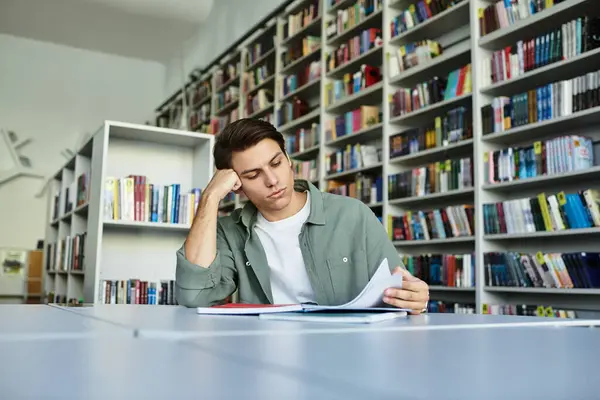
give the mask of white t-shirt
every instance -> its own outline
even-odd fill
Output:
[[[307,191],[307,201],[303,208],[296,214],[280,221],[270,222],[258,212],[255,230],[265,251],[270,270],[272,295],[274,304],[292,304],[310,302],[315,302],[313,290],[309,280],[299,242],[299,234],[310,213],[310,193]]]

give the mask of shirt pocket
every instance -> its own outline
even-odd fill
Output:
[[[328,255],[326,261],[331,282],[335,305],[343,304],[350,301],[361,292],[368,282],[369,278],[366,254],[365,250],[354,250],[346,253],[337,253]]]

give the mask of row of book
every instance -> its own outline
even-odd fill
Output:
[[[480,35],[483,36],[500,29],[506,28],[554,6],[555,5],[563,2],[564,0],[498,0],[494,3],[484,8],[478,8],[478,19]]]
[[[239,77],[240,69],[240,64],[239,60],[235,61],[232,60],[225,65],[220,66],[214,73],[215,86],[217,91],[220,91],[222,87],[230,82],[235,79]]]
[[[146,176],[132,175],[123,178],[106,177],[104,188],[104,197],[103,212],[105,220],[111,220],[191,224],[195,214],[202,191],[200,188],[193,188],[186,192],[181,192],[181,184],[161,185],[149,182]]]
[[[282,67],[285,68],[295,62],[309,55],[316,53],[320,49],[321,41],[321,37],[311,35],[307,35],[300,41],[296,43],[290,43],[287,47],[287,51],[280,53],[280,58]]]
[[[321,76],[321,71],[320,60],[309,62],[308,65],[294,73],[279,78],[279,86],[278,84],[280,98],[291,94],[313,82],[316,82]]]
[[[203,102],[212,95],[212,88],[211,79],[206,80],[202,81],[192,87],[189,98],[189,105],[190,103],[194,109],[199,104]]]
[[[286,21],[283,26],[283,38],[284,40],[291,37],[300,32],[307,26],[316,20],[319,16],[320,4],[320,0],[310,0],[310,4],[308,4],[298,11],[289,14]]]
[[[560,231],[564,230],[600,227],[600,191],[592,189],[588,189],[570,193],[561,192],[554,194],[541,193],[536,196],[485,204],[483,205],[484,227],[485,234],[511,234]]]
[[[381,71],[379,67],[363,64],[362,63],[359,70],[353,73],[346,73],[342,79],[336,79],[325,84],[325,105],[330,106],[340,101],[380,82],[382,79]]]
[[[547,253],[539,252],[532,254],[513,252],[502,253],[498,252],[484,253],[484,273],[486,285],[492,287],[520,287],[543,288],[575,288],[579,289],[600,288],[600,252],[587,252]]]
[[[83,173],[76,177],[75,180],[65,187],[57,190],[53,197],[52,219],[55,220],[61,216],[73,211],[73,209],[88,203],[89,197],[90,173]]]
[[[419,65],[422,65],[441,55],[445,49],[436,41],[432,40],[423,40],[406,44],[399,47],[394,51],[390,52],[388,59],[389,75],[392,79],[403,72]]]
[[[369,28],[362,31],[349,39],[344,43],[340,44],[337,48],[328,53],[326,59],[326,72],[330,72],[341,66],[342,66],[375,48],[381,47],[383,43],[382,38],[382,31],[378,28]]]
[[[400,12],[400,14],[393,18],[390,25],[391,39],[399,35],[430,19],[454,6],[463,2],[465,0],[418,0]]]
[[[381,11],[383,7],[383,0],[360,0],[362,1],[357,1],[351,6],[339,9],[337,11],[336,19],[331,21],[330,23],[335,25],[335,31],[331,30],[327,32],[331,32],[331,36],[338,36],[359,25],[366,19],[375,13]]]
[[[347,136],[377,124],[381,123],[381,114],[378,106],[372,106],[364,105],[354,110],[346,112],[327,121],[325,133],[325,140],[328,142]]]
[[[46,300],[48,304],[55,304],[73,306],[79,306],[83,304],[85,300],[74,298],[75,297],[68,298],[67,295],[59,294],[54,291],[50,291],[46,296]]]
[[[83,233],[74,235],[69,235],[61,239],[54,243],[46,243],[46,263],[45,267],[47,271],[58,272],[83,271],[85,263],[85,248],[87,233]]]
[[[414,276],[418,277],[431,286],[457,287],[460,288],[471,288],[475,287],[475,257],[473,253],[466,253],[464,254],[435,254],[413,255],[403,255],[402,260],[409,272]]]
[[[130,279],[128,280],[105,280],[101,281],[99,299],[102,304],[134,304],[169,305],[178,305],[175,295],[175,280],[161,280],[157,282],[148,281],[137,279]]]
[[[299,179],[303,179],[309,181],[315,181],[319,179],[318,159],[312,159],[314,160],[300,161],[296,160],[292,160],[292,164],[295,175],[295,177]]]
[[[279,121],[279,126],[281,126],[291,122],[307,114],[312,111],[309,107],[308,103],[300,98],[295,98],[291,101],[286,101],[282,103],[276,112],[277,116],[277,120]]]
[[[272,91],[268,89],[260,88],[256,93],[252,95],[248,95],[246,99],[246,111],[247,117],[255,113],[265,109],[273,104],[274,99]]]
[[[535,37],[519,41],[514,45],[493,52],[491,56],[483,61],[483,86],[516,78],[526,73],[557,62],[574,58],[582,54],[600,47],[600,38],[592,34],[592,30],[600,25],[600,19],[593,17],[583,16],[563,24],[559,27]]]
[[[402,116],[443,101],[470,93],[472,91],[471,68],[471,63],[461,68],[450,72],[447,78],[443,78],[435,77],[425,82],[419,83],[413,88],[398,88],[390,99],[390,115],[392,118]]]
[[[344,148],[328,154],[326,155],[325,166],[327,174],[333,174],[355,169],[366,167],[378,164],[381,160],[381,150],[374,146],[357,143],[354,145],[348,145]]]
[[[407,211],[403,216],[388,216],[388,234],[391,240],[396,241],[402,241],[443,239],[459,237],[472,237],[474,234],[474,205],[457,205],[437,209],[417,211]]]
[[[451,302],[443,301],[432,300],[428,302],[427,311],[429,313],[443,313],[466,314],[475,314],[476,312],[475,308],[476,308],[475,304]]]
[[[473,165],[471,157],[456,159],[451,159],[436,162],[410,170],[388,175],[388,197],[390,200],[414,197],[419,197],[436,193],[445,193],[457,190],[469,189],[473,187]]]
[[[226,125],[239,119],[239,109],[236,107],[229,113],[225,115],[216,116],[211,119],[210,126],[210,133],[216,134],[222,131]]]
[[[202,128],[209,124],[211,119],[211,106],[210,102],[206,102],[198,107],[191,109],[189,113],[189,126],[192,131],[206,131]]]
[[[250,67],[258,60],[268,53],[269,51],[274,50],[274,40],[266,40],[265,43],[257,42],[247,47],[247,51],[245,54],[245,64],[246,68]]]
[[[493,150],[484,153],[484,180],[486,184],[515,181],[542,176],[549,176],[564,173],[589,169],[594,166],[594,152],[592,140],[587,137],[571,135],[536,142],[526,146],[511,147],[500,150]]]
[[[286,148],[288,153],[291,154],[304,151],[318,145],[319,143],[321,132],[321,127],[320,123],[315,122],[310,125],[310,128],[303,128],[297,129],[295,133],[291,135],[287,135],[285,138],[286,142]]]
[[[490,104],[481,108],[482,127],[483,135],[507,131],[513,128],[566,116],[595,107],[600,106],[600,71],[594,71],[574,78],[547,84],[510,97],[504,96],[494,98]]]
[[[351,197],[360,200],[366,204],[375,204],[383,202],[383,181],[381,176],[373,176],[361,174],[360,173],[355,176],[354,181],[338,181],[332,180],[327,182],[327,186],[326,191],[334,194]]]
[[[495,315],[506,315],[529,316],[560,318],[570,318],[572,319],[577,318],[577,312],[574,310],[570,310],[544,305],[518,304],[482,304],[482,313],[488,315],[488,314]]]
[[[262,84],[273,75],[270,64],[265,64],[256,68],[251,71],[244,72],[242,80],[242,88],[246,94]]]
[[[390,137],[390,159],[418,153],[427,150],[446,146],[467,139],[471,139],[473,134],[470,108],[463,107],[460,107],[447,111],[444,115],[435,117],[433,122],[420,128],[415,128],[395,134]]]

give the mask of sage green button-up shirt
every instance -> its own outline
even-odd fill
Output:
[[[384,228],[370,208],[357,199],[322,192],[309,182],[296,179],[294,189],[298,191],[310,190],[311,198],[310,214],[299,236],[299,245],[316,300],[321,305],[338,305],[348,302],[358,295],[368,282],[383,259],[387,258],[391,270],[403,265],[397,251]],[[257,304],[273,304],[270,280],[270,269],[262,246],[253,228],[256,221],[257,209],[253,204],[249,203],[242,208],[234,211],[228,216],[219,218],[217,224],[217,253],[213,262],[205,269],[186,260],[184,246],[177,251],[175,295],[179,304],[189,307],[204,307],[220,304],[238,288],[239,302]]]

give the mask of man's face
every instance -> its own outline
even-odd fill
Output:
[[[272,211],[278,211],[283,209],[290,203],[294,187],[294,176],[290,161],[274,140],[265,139],[254,146],[241,152],[233,152],[232,157],[232,168],[240,177],[243,191],[248,198],[259,210]]]

